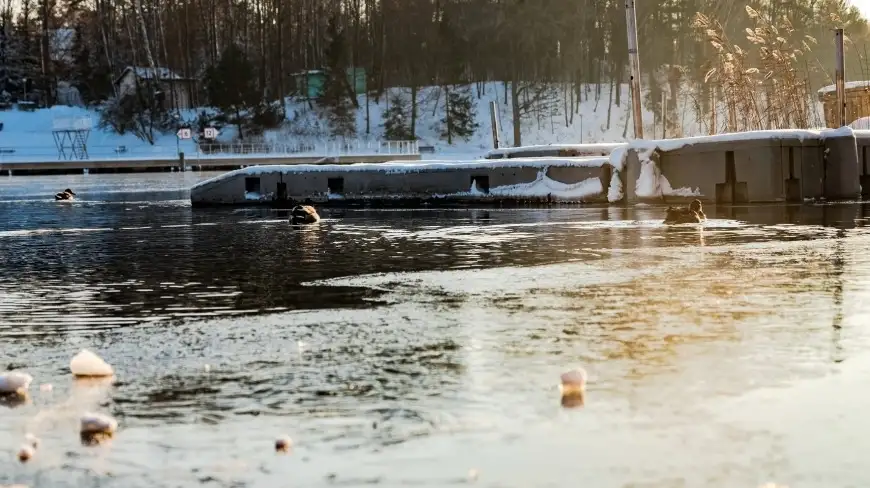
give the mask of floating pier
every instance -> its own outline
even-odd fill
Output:
[[[513,148],[504,148],[492,150],[486,154],[485,159],[504,159],[538,157],[579,157],[608,156],[615,150],[622,147],[626,147],[629,143],[595,143],[591,144],[558,144],[525,146]]]
[[[305,155],[217,155],[213,156],[197,155],[187,158],[132,158],[31,161],[0,160],[0,174],[11,174],[22,175],[67,173],[87,170],[91,173],[148,172],[178,170],[183,171],[191,169],[200,170],[227,170],[244,168],[249,166],[311,164],[329,163],[334,164],[377,163],[397,160],[412,161],[421,159],[419,154],[390,154],[350,155],[331,156]]]
[[[549,158],[459,162],[448,161],[395,162],[378,164],[263,166],[237,170],[200,183],[191,189],[191,201],[194,206],[260,204],[288,202],[333,203],[342,205],[363,203],[389,205],[409,201],[524,201],[547,202],[559,201],[588,202],[602,201],[603,191],[611,181],[610,157],[553,159]]]
[[[255,166],[237,170],[197,184],[190,191],[193,206],[313,203],[342,205],[363,204],[390,206],[406,202],[459,203],[467,202],[486,203],[527,202],[554,203],[597,203],[680,202],[697,198],[706,203],[762,203],[857,199],[870,190],[870,131],[846,129],[761,131],[653,141],[641,140],[625,143],[501,149],[475,161],[411,161],[342,165],[334,164]]]

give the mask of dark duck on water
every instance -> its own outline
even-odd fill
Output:
[[[70,189],[65,189],[65,190],[55,195],[55,199],[59,201],[64,200],[73,200],[76,194]]]
[[[666,211],[666,217],[663,223],[666,224],[675,224],[700,223],[707,219],[703,211],[701,202],[696,199],[691,202],[688,208],[669,207]]]
[[[290,220],[290,224],[311,224],[320,221],[319,215],[313,207],[306,205],[295,206],[291,211]]]

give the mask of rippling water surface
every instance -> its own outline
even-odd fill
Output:
[[[264,209],[191,209],[185,189],[209,173],[163,174],[0,178],[0,369],[24,370],[35,377],[29,404],[0,407],[0,484],[21,483],[36,487],[345,486],[570,486],[637,487],[754,486],[770,481],[794,486],[866,486],[870,480],[862,466],[869,447],[866,379],[870,373],[870,238],[863,204],[709,208],[706,227],[661,227],[662,207],[368,210],[322,210],[323,222],[312,227],[290,227],[285,213]],[[80,348],[91,348],[116,366],[115,383],[73,384],[68,361]],[[88,409],[110,413],[121,421],[117,437],[105,447],[83,447],[77,436],[77,418]],[[590,370],[590,386],[585,408],[568,410],[559,406],[558,375],[577,364]],[[26,431],[43,439],[36,458],[22,466],[13,457]],[[294,438],[294,453],[275,456],[272,441],[284,432]],[[69,186],[80,194],[76,203],[55,203],[51,195]]]

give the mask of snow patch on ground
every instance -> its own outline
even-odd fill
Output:
[[[0,111],[0,120],[5,126],[0,132],[0,147],[15,153],[0,153],[0,160],[55,161],[58,156],[52,133],[53,120],[89,118],[93,126],[87,143],[90,159],[175,158],[180,149],[189,160],[197,157],[197,147],[191,139],[178,141],[174,133],[156,134],[153,146],[129,133],[122,135],[96,127],[101,117],[96,110],[79,107],[57,106],[28,112],[14,110]],[[568,117],[554,112],[540,118],[530,114],[524,116],[520,130],[523,144],[541,147],[556,144],[569,148],[603,142],[605,146],[613,146],[628,140],[625,136],[630,120],[630,104],[612,105],[608,111],[608,96],[615,98],[617,90],[625,101],[630,97],[628,85],[615,86],[612,95],[608,86],[585,85],[581,90],[585,97],[578,102],[576,114]],[[490,102],[496,102],[501,141],[506,145],[513,145],[510,98],[505,92],[509,87],[499,81],[470,86],[479,127],[468,140],[455,140],[452,145],[441,139],[444,97],[441,87],[423,87],[418,92],[419,112],[416,127],[420,145],[434,147],[434,158],[441,160],[464,160],[480,158],[492,149],[492,123],[489,111]],[[297,146],[312,145],[322,147],[335,140],[328,136],[326,118],[320,109],[311,109],[306,101],[289,99],[285,103],[287,122],[282,128],[267,131],[260,137],[236,141],[243,143],[261,142]],[[410,89],[391,88],[379,99],[359,95],[356,116],[357,135],[343,141],[352,147],[365,147],[383,140],[383,116],[388,107],[387,101],[395,94],[401,94],[409,100]],[[679,97],[677,110],[690,114],[694,113],[692,97],[688,94]],[[684,134],[701,134],[703,128],[689,115],[683,127]],[[643,109],[644,126],[653,133],[657,120],[653,112]],[[219,143],[231,143],[236,134],[235,127],[222,128]],[[192,121],[203,108],[181,111],[182,120]],[[553,106],[565,107],[558,96]],[[601,100],[595,99],[594,93],[600,93]]]

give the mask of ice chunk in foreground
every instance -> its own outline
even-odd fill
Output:
[[[10,372],[8,373],[0,374],[0,395],[17,394],[24,394],[28,389],[33,379],[29,374],[18,372]]]
[[[112,367],[101,358],[89,350],[83,350],[73,357],[70,363],[70,370],[74,376],[83,377],[105,377],[114,375]]]
[[[81,418],[80,438],[84,445],[98,445],[108,439],[112,438],[118,426],[118,422],[110,416],[100,414],[88,413]]]
[[[35,450],[31,446],[27,445],[22,445],[17,455],[19,460],[23,463],[29,461],[35,454]]]
[[[101,414],[88,413],[81,417],[81,434],[86,435],[113,434],[117,428],[118,424],[116,420],[109,416]]]
[[[25,436],[25,440],[28,446],[29,445],[35,449],[38,447],[39,443],[39,439],[31,433],[27,433]]]
[[[277,452],[288,452],[291,448],[293,443],[291,438],[288,436],[282,436],[276,440],[275,444],[275,448]]]
[[[585,388],[587,377],[585,370],[581,369],[576,369],[562,374],[561,377],[561,390],[563,394],[568,394],[572,392],[582,392]]]

